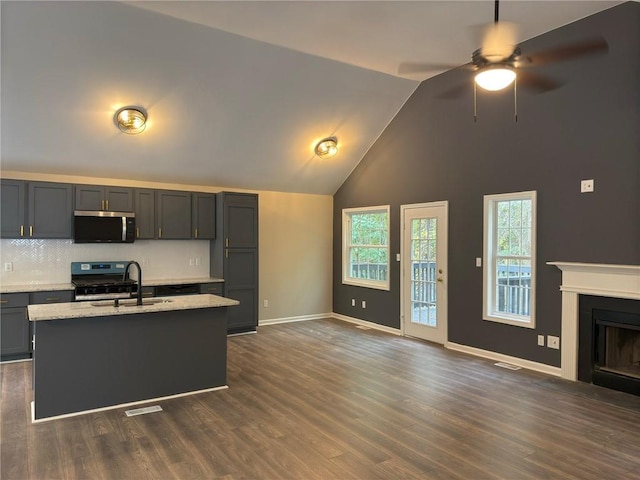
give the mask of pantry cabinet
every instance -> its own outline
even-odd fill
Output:
[[[216,220],[218,233],[215,241],[211,242],[210,267],[210,274],[215,277],[224,278],[224,296],[240,301],[240,305],[229,309],[228,318],[228,327],[229,333],[256,331],[258,323],[258,196],[254,194],[224,192],[217,194]]]

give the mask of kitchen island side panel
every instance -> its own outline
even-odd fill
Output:
[[[126,315],[54,320],[35,322],[36,347],[33,360],[34,382],[35,420],[43,418],[212,388],[226,385],[227,329],[227,307],[145,313]]]

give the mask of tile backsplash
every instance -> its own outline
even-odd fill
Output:
[[[166,279],[197,278],[209,276],[210,242],[206,240],[140,240],[130,244],[76,244],[71,240],[44,240],[22,239],[7,240],[3,238],[0,242],[0,284],[7,285],[49,284],[70,283],[70,264],[74,261],[97,261],[136,260],[141,264],[143,271],[143,279],[155,280]]]

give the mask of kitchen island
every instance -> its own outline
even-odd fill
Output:
[[[144,305],[136,305],[134,300],[120,301],[118,307],[111,301],[62,303],[46,305],[28,305],[28,316],[34,327],[33,378],[34,397],[33,416],[34,421],[101,409],[111,408],[222,388],[226,388],[227,308],[239,305],[238,301],[214,295],[187,295],[178,297],[158,297],[144,300]]]

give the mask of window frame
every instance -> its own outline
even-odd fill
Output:
[[[342,210],[342,283],[346,285],[350,285],[388,291],[390,290],[390,254],[390,205],[381,205],[379,206],[346,208]],[[354,247],[350,244],[351,234],[351,216],[359,214],[370,214],[373,213],[387,213],[386,238],[387,262],[387,277],[385,281],[355,278],[350,276],[350,248]]]
[[[485,195],[483,208],[484,212],[483,219],[483,256],[483,319],[489,321],[522,327],[534,329],[536,321],[536,259],[537,251],[536,242],[537,220],[537,193],[535,190],[500,194]],[[531,237],[530,256],[525,258],[529,258],[531,269],[529,315],[527,316],[498,311],[496,303],[496,290],[495,285],[497,254],[497,203],[503,201],[514,201],[517,200],[531,200]]]

